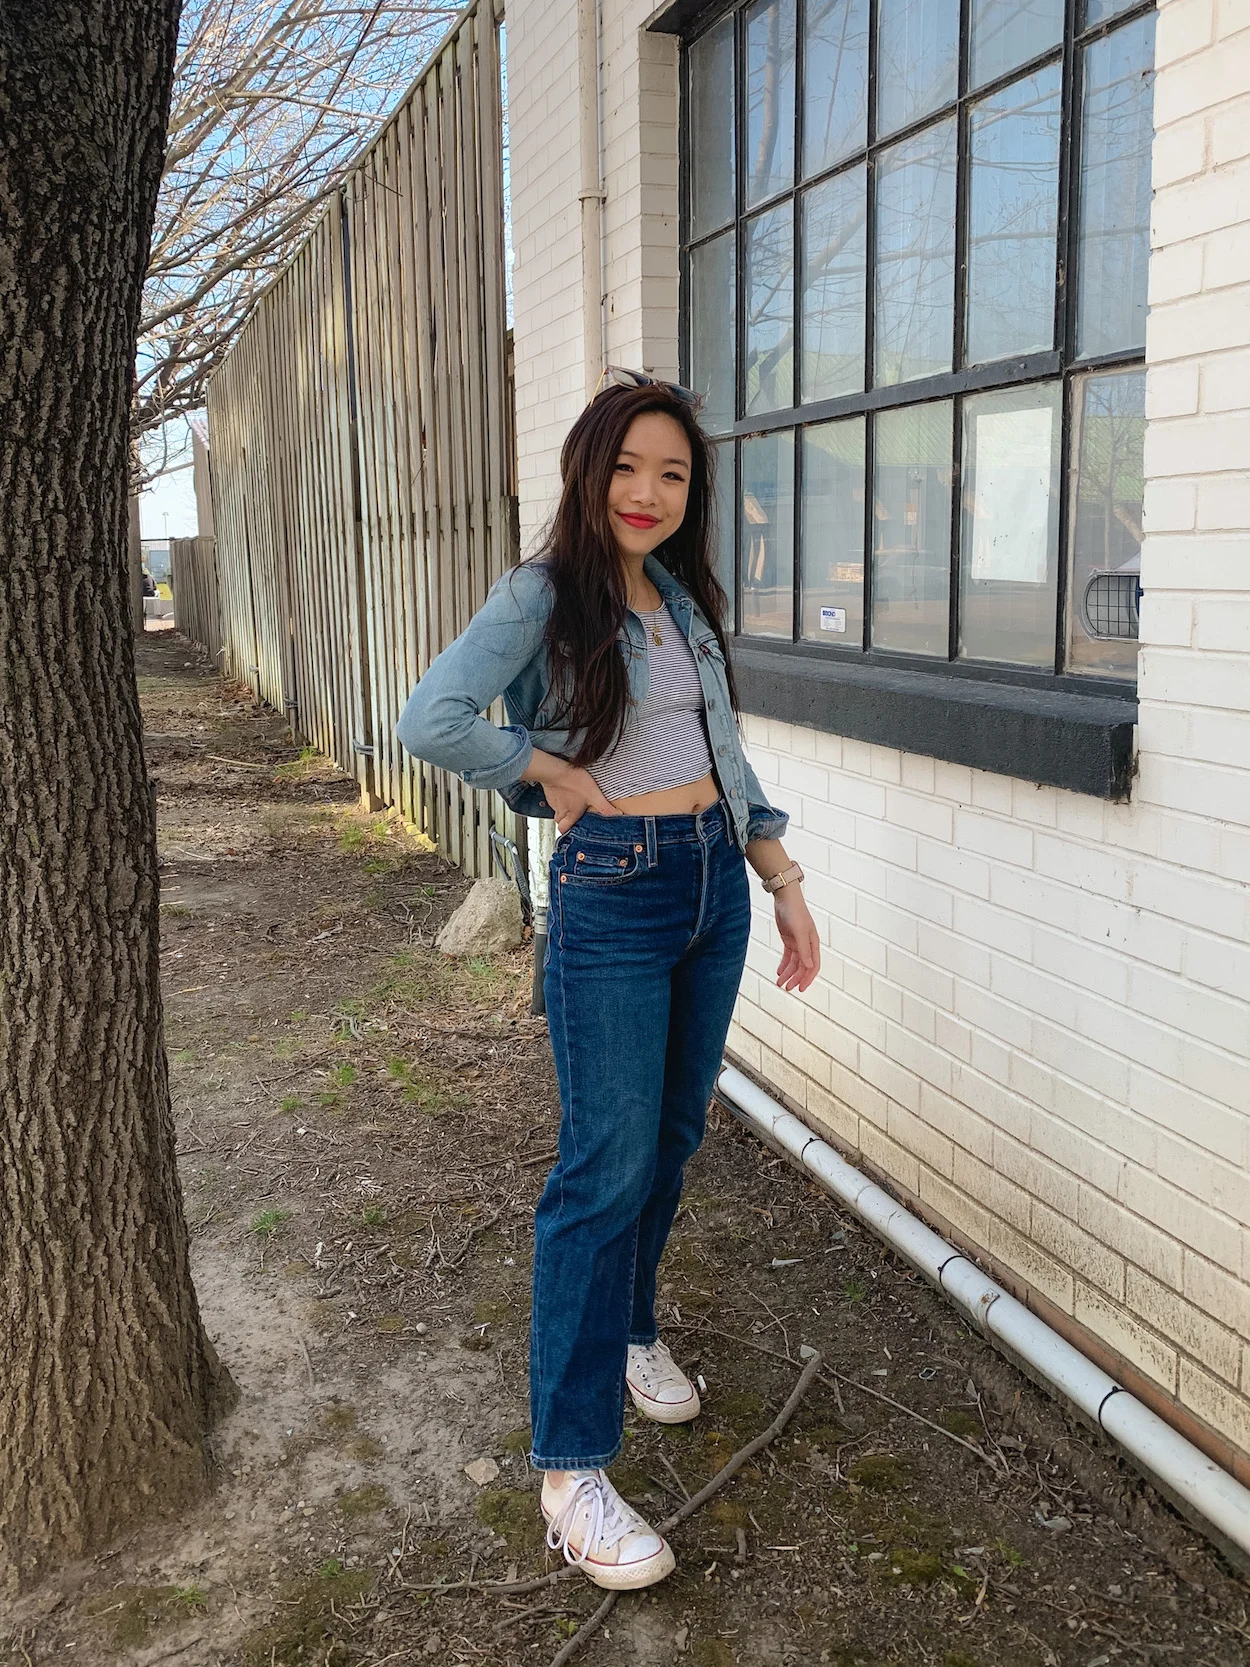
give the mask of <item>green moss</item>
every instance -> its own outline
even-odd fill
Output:
[[[950,1408],[941,1410],[937,1416],[937,1422],[949,1432],[965,1439],[980,1439],[983,1434],[983,1427],[980,1421],[962,1408]]]
[[[350,1518],[371,1515],[386,1509],[391,1503],[390,1497],[382,1486],[376,1483],[367,1483],[357,1488],[341,1492],[337,1497],[336,1503],[341,1513]]]
[[[397,1314],[386,1314],[375,1320],[373,1326],[374,1331],[381,1334],[393,1334],[402,1333],[406,1328],[407,1322],[404,1316]]]
[[[174,1585],[155,1587],[120,1587],[102,1595],[89,1604],[87,1612],[100,1618],[109,1630],[112,1644],[120,1650],[143,1644],[153,1631],[181,1624],[190,1614],[205,1608],[208,1596],[196,1582],[182,1586]]]
[[[728,1644],[721,1639],[704,1639],[696,1640],[693,1647],[692,1656],[694,1667],[735,1667],[735,1658]]]
[[[242,1659],[247,1667],[304,1667],[315,1660],[317,1667],[346,1667],[356,1654],[343,1613],[367,1594],[374,1578],[366,1571],[345,1570],[337,1559],[331,1559],[315,1572],[289,1584],[284,1594],[284,1610],[274,1621],[253,1631],[243,1642]]]
[[[476,1325],[497,1323],[509,1317],[512,1311],[512,1304],[505,1299],[484,1299],[476,1303],[473,1312],[473,1320]]]
[[[250,1225],[250,1231],[267,1240],[272,1238],[286,1221],[290,1219],[291,1211],[279,1208],[272,1207],[256,1212]]]
[[[528,1452],[532,1438],[530,1426],[520,1426],[506,1433],[502,1439],[501,1446],[504,1451],[511,1453],[519,1453]]]
[[[344,1434],[356,1428],[358,1416],[355,1408],[349,1405],[335,1402],[323,1411],[320,1420],[323,1427],[333,1434]]]
[[[929,1585],[942,1577],[943,1565],[941,1557],[933,1552],[916,1550],[909,1548],[895,1548],[890,1552],[887,1565],[893,1578],[901,1582],[916,1585]]]
[[[538,1552],[545,1543],[545,1528],[537,1498],[533,1493],[520,1490],[490,1489],[479,1494],[476,1503],[476,1514],[479,1521],[506,1540],[512,1552]]]
[[[864,1456],[848,1472],[851,1480],[866,1490],[878,1492],[888,1492],[900,1490],[906,1484],[908,1467],[906,1462],[893,1455],[880,1453]]]
[[[366,1462],[378,1460],[385,1454],[386,1449],[384,1443],[374,1436],[365,1434],[358,1437],[349,1444],[347,1451],[354,1458]]]

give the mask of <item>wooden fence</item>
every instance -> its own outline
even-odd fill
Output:
[[[174,620],[176,628],[216,660],[221,651],[221,624],[214,539],[209,535],[195,538],[174,538],[169,541],[171,565],[171,587],[174,599]]]
[[[397,806],[471,875],[491,872],[491,827],[516,838],[515,820],[497,795],[479,794],[403,753],[392,733],[407,695],[433,657],[458,634],[517,552],[512,380],[508,355],[504,270],[500,7],[474,0],[327,207],[296,256],[261,300],[208,389],[209,437],[223,669],[293,718],[297,731],[359,780],[366,799]]]

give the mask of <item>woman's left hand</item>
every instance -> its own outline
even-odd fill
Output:
[[[777,976],[777,984],[787,990],[805,991],[817,976],[820,964],[820,945],[817,929],[799,885],[787,885],[775,893],[775,917],[784,948]]]

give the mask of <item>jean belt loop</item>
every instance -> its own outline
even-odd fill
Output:
[[[646,855],[648,867],[654,867],[657,861],[658,849],[655,818],[650,816],[645,818],[646,840]]]

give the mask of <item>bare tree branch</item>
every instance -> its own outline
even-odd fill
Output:
[[[223,358],[259,293],[289,259],[344,170],[414,75],[459,9],[449,0],[373,0],[357,5],[310,0],[186,0],[169,129],[169,143],[150,255],[136,374],[135,439],[174,417],[203,406],[206,380]]]

